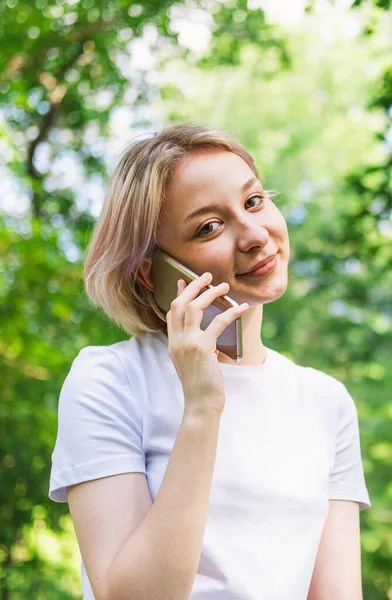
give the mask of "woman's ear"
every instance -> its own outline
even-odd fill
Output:
[[[137,272],[136,277],[141,284],[152,292],[153,292],[152,276],[152,258],[145,258],[139,267]]]

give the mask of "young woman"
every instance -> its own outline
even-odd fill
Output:
[[[371,506],[364,477],[356,406],[343,383],[313,368],[301,366],[261,342],[263,306],[281,297],[286,290],[290,247],[285,219],[262,185],[252,157],[226,134],[207,127],[175,124],[125,150],[112,176],[103,208],[92,237],[85,261],[85,282],[89,299],[133,337],[116,345],[84,347],[75,359],[60,393],[57,441],[53,452],[49,497],[56,502],[68,502],[82,558],[81,570],[84,600],[358,600],[362,598],[359,511]],[[187,286],[180,279],[176,297],[164,319],[154,300],[150,258],[159,247],[201,276]],[[234,364],[216,349],[217,338],[239,314],[243,320],[243,360]],[[240,305],[217,316],[203,332],[200,327],[204,311],[219,295],[229,294]],[[199,294],[210,282],[215,286]]]

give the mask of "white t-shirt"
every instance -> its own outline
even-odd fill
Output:
[[[345,386],[334,378],[313,368],[300,366],[268,347],[265,362],[259,366],[239,366],[220,363],[225,385],[225,406],[221,417],[217,451],[201,557],[190,600],[306,600],[317,552],[331,499],[358,501],[361,510],[371,506],[362,466],[357,409]],[[127,472],[142,472],[146,474],[153,502],[160,488],[183,416],[184,400],[181,383],[168,352],[168,339],[162,332],[135,336],[128,340],[108,346],[90,346],[82,349],[74,361],[61,390],[58,411],[58,434],[52,457],[49,498],[57,502],[67,502],[66,487],[72,484]],[[95,600],[82,560],[81,571],[84,600]]]

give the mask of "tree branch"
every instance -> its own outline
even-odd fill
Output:
[[[54,125],[60,113],[61,104],[67,90],[56,99],[52,99],[48,113],[44,116],[37,137],[31,143],[28,148],[27,155],[26,170],[28,175],[37,183],[44,178],[36,169],[34,165],[34,160],[37,147],[47,137],[50,130]],[[75,50],[69,58],[67,62],[62,65],[56,77],[58,84],[56,90],[60,85],[64,85],[64,78],[66,71],[72,67],[83,52],[83,46],[87,38],[82,38],[78,43]],[[40,195],[38,189],[38,185],[33,185],[33,192],[32,205],[33,213],[36,218],[40,218],[42,214],[42,209],[40,201]]]

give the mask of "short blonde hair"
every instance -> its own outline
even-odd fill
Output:
[[[94,228],[86,253],[84,267],[85,290],[92,304],[103,309],[107,316],[129,334],[133,335],[162,331],[167,334],[166,315],[157,305],[152,292],[142,285],[135,276],[144,259],[152,256],[157,246],[157,234],[161,211],[169,178],[177,164],[185,157],[207,148],[218,148],[237,154],[246,162],[257,177],[259,176],[253,159],[248,152],[225,133],[206,126],[183,124],[176,124],[165,128],[151,137],[132,144],[123,152],[110,178],[102,210]]]

